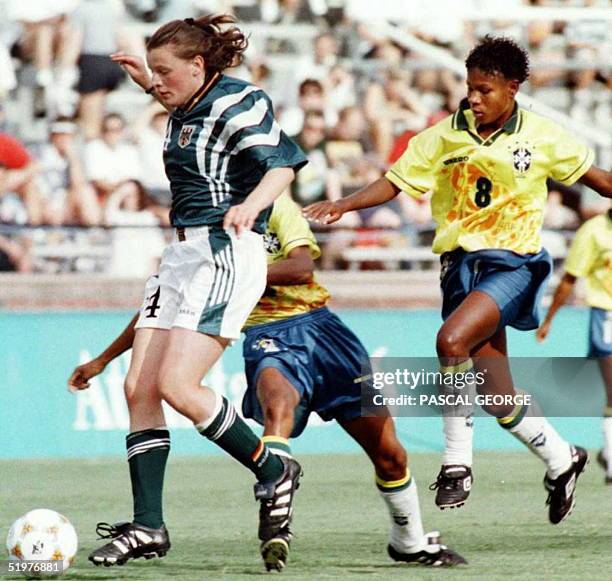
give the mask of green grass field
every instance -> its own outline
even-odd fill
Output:
[[[323,455],[302,457],[305,473],[296,502],[295,534],[290,561],[281,579],[346,579],[363,580],[394,579],[603,579],[612,571],[612,486],[604,487],[602,471],[592,462],[578,484],[577,507],[568,520],[555,528],[547,523],[541,464],[527,453],[477,453],[474,490],[466,508],[441,512],[433,504],[433,494],[426,487],[438,471],[439,455],[415,454],[410,463],[420,487],[421,503],[426,530],[441,530],[444,541],[469,559],[467,568],[436,570],[394,564],[386,555],[388,519],[385,507],[373,484],[372,471],[364,455]],[[65,579],[104,580],[182,580],[211,579],[251,580],[265,574],[259,558],[256,532],[258,507],[252,496],[251,475],[230,460],[205,458],[175,458],[170,461],[166,487],[166,518],[174,547],[164,560],[137,561],[120,568],[94,568],[85,557],[96,545],[94,529],[97,520],[120,521],[132,514],[126,463],[118,460],[0,462],[3,501],[0,507],[0,532],[5,535],[13,519],[33,508],[54,508],[69,517],[79,532],[80,548],[76,565],[66,574]]]

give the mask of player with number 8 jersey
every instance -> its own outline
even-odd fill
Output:
[[[549,520],[556,525],[569,515],[574,505],[574,485],[587,460],[586,451],[566,443],[534,405],[526,406],[517,400],[507,358],[505,326],[529,331],[539,325],[539,300],[553,266],[549,255],[541,246],[541,230],[547,195],[546,179],[550,177],[569,186],[578,180],[606,197],[612,197],[612,174],[593,165],[594,153],[552,121],[519,107],[515,98],[521,83],[527,79],[529,70],[528,54],[511,39],[486,37],[467,56],[467,97],[455,113],[413,138],[402,156],[382,178],[341,201],[317,203],[305,209],[306,216],[330,224],[347,212],[388,202],[401,191],[417,197],[432,191],[432,214],[437,226],[432,250],[441,255],[442,316],[445,321],[437,335],[436,348],[443,373],[456,375],[456,387],[446,386],[451,393],[464,387],[460,380],[477,370],[483,372],[487,380],[477,388],[481,394],[502,396],[503,404],[486,406],[486,411],[497,417],[500,425],[514,435],[548,466],[544,484],[548,492]],[[431,488],[437,490],[436,503],[441,509],[463,506],[472,488],[472,406],[468,404],[444,409],[445,448],[440,473]],[[472,394],[476,385],[466,388]]]

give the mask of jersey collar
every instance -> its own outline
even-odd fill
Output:
[[[475,119],[470,107],[467,99],[463,99],[458,109],[454,114],[452,118],[452,128],[459,131],[468,131],[473,138],[480,144],[491,144],[502,133],[511,134],[519,132],[522,123],[522,115],[517,103],[515,103],[512,114],[500,130],[497,131],[486,139],[479,136],[476,130]]]
[[[221,73],[215,72],[210,78],[205,80],[201,87],[196,92],[182,107],[178,108],[176,112],[180,114],[185,114],[191,112],[195,107],[210,91],[216,84],[221,77]]]

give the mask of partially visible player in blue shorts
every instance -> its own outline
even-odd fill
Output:
[[[549,333],[552,321],[556,313],[568,299],[578,278],[583,277],[586,281],[586,302],[590,307],[588,357],[597,358],[606,391],[606,404],[603,423],[604,447],[599,453],[597,459],[606,472],[605,480],[606,484],[612,484],[612,207],[606,214],[594,217],[583,224],[576,233],[565,262],[565,272],[557,288],[550,308],[542,325],[538,330],[537,337],[539,341],[543,341]]]
[[[368,354],[358,338],[325,306],[330,293],[313,278],[314,261],[321,252],[306,220],[302,217],[299,208],[286,194],[275,201],[264,239],[268,260],[267,289],[245,324],[244,353],[248,385],[243,402],[243,414],[264,425],[263,441],[270,451],[284,458],[292,458],[288,438],[297,436],[304,430],[310,413],[316,412],[325,420],[336,420],[361,446],[374,464],[376,485],[389,511],[391,524],[388,552],[393,560],[427,566],[452,566],[466,563],[464,558],[440,543],[438,533],[424,533],[416,483],[408,468],[406,451],[397,438],[393,419],[384,407],[375,416],[361,417],[361,386],[369,366]],[[262,535],[261,553],[268,570],[282,570],[287,562],[291,538],[289,509],[281,500],[266,509],[278,518],[279,533],[269,539]],[[81,386],[104,369],[109,362],[131,346],[135,318],[122,334],[97,358],[76,368],[68,383]]]
[[[264,239],[268,258],[267,288],[245,325],[244,355],[248,387],[243,400],[243,414],[264,425],[263,440],[272,451],[282,455],[290,455],[289,437],[298,437],[305,428],[310,414],[315,412],[325,421],[336,420],[362,447],[374,464],[377,487],[389,510],[392,522],[388,553],[394,560],[429,565],[454,565],[466,562],[462,557],[440,544],[437,535],[426,535],[423,530],[416,485],[408,467],[406,453],[396,436],[394,422],[385,408],[375,417],[361,417],[362,381],[368,381],[369,357],[361,342],[326,305],[330,294],[313,277],[314,261],[321,253],[307,222],[301,215],[299,207],[284,194],[275,203]],[[285,539],[288,552],[291,534],[287,526]]]

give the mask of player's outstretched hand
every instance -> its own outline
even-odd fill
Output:
[[[233,205],[225,215],[223,228],[228,231],[231,227],[235,228],[237,236],[241,235],[242,231],[246,231],[251,230],[259,213],[259,210],[246,202],[242,203],[234,206]]]
[[[129,55],[120,52],[110,54],[110,59],[119,64],[133,80],[137,84],[146,90],[149,89],[152,83],[150,76],[143,59],[137,56]]]
[[[550,330],[551,323],[546,321],[537,329],[536,334],[536,338],[538,342],[543,342],[546,338]]]
[[[332,224],[341,218],[344,212],[336,202],[325,201],[312,204],[302,209],[302,213],[308,220],[324,224]]]
[[[106,366],[104,363],[97,359],[94,359],[86,363],[76,367],[68,380],[68,389],[73,392],[86,389],[90,387],[89,380],[102,372]]]

